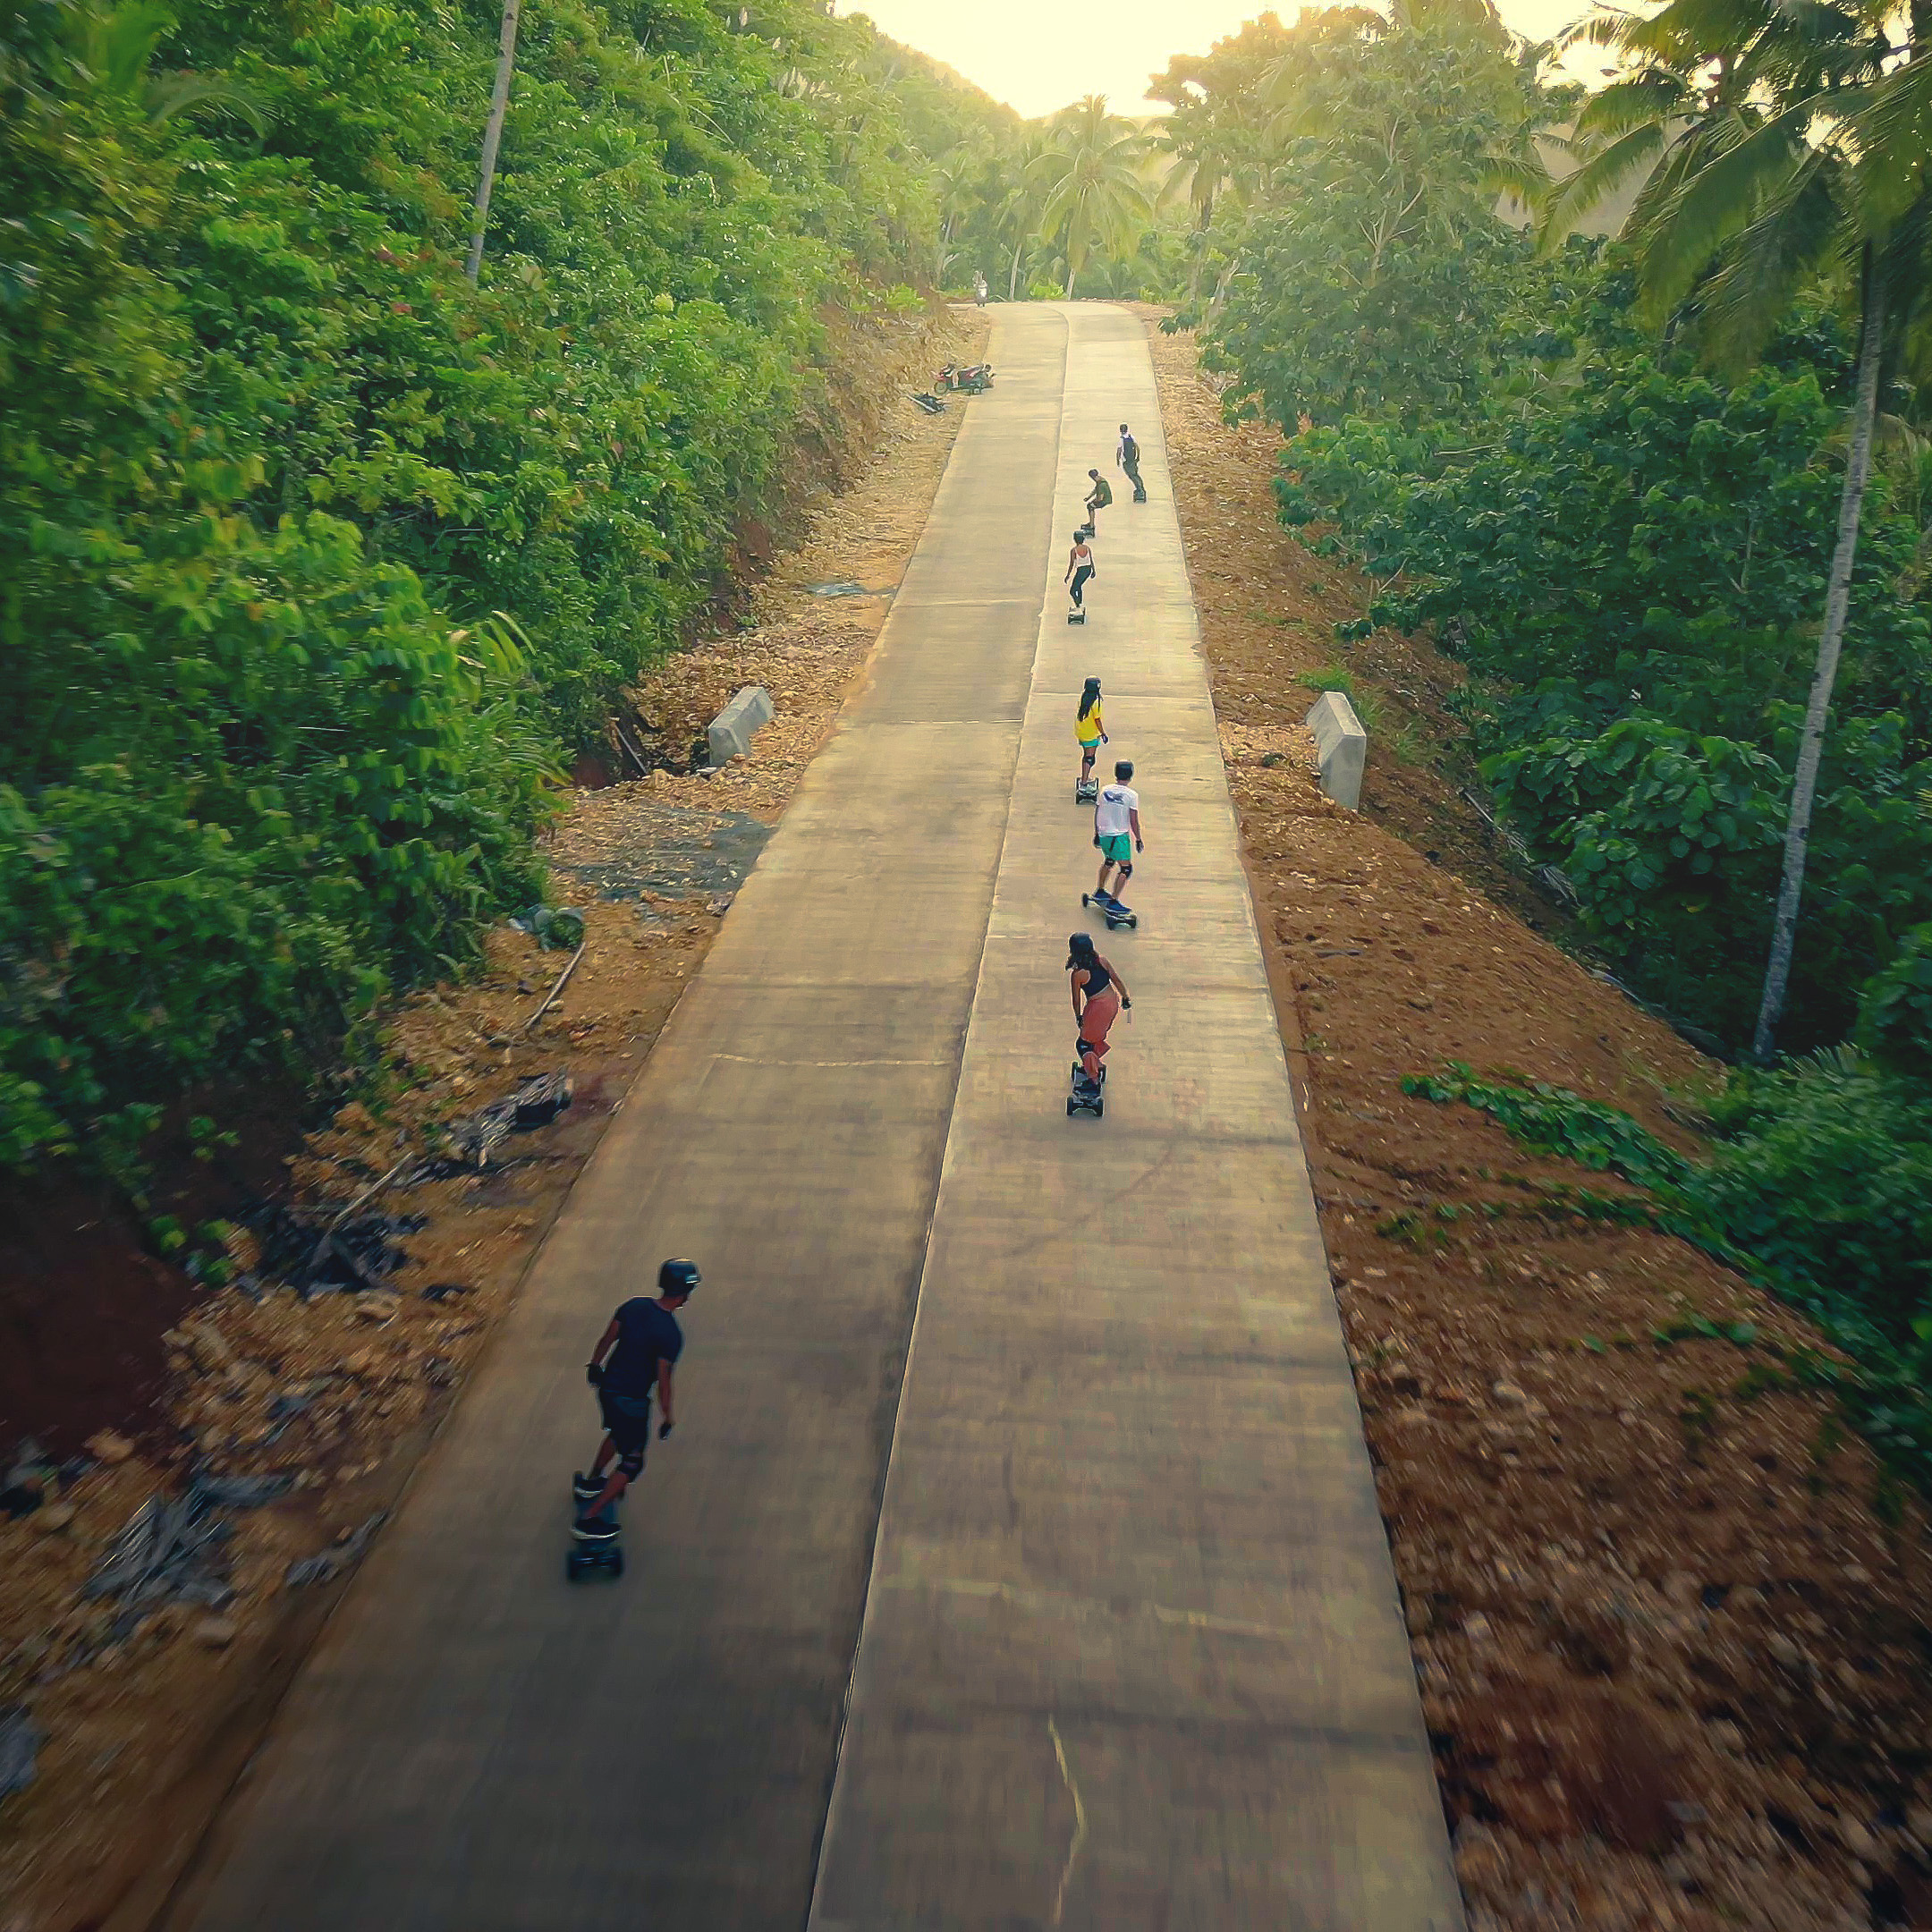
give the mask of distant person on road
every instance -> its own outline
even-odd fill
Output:
[[[1147,502],[1147,493],[1139,469],[1140,453],[1138,445],[1125,422],[1120,425],[1120,440],[1115,461],[1132,485],[1134,503]]]
[[[1089,470],[1089,475],[1092,487],[1086,499],[1087,526],[1090,532],[1095,528],[1097,511],[1110,505],[1113,500],[1111,487],[1097,470]]]
[[[651,1400],[655,1392],[660,1405],[659,1439],[669,1436],[674,1426],[674,1369],[684,1343],[676,1316],[701,1279],[698,1267],[687,1258],[665,1260],[658,1272],[658,1295],[655,1300],[641,1296],[627,1301],[615,1310],[588,1365],[587,1379],[597,1391],[606,1433],[587,1475],[580,1473],[574,1481],[580,1527],[589,1527],[606,1507],[620,1499],[643,1468],[649,1437]]]
[[[1108,1050],[1108,1031],[1121,1011],[1131,1005],[1126,987],[1110,961],[1099,954],[1091,937],[1083,932],[1070,936],[1067,965],[1073,1011],[1078,1028],[1078,1051],[1081,1068],[1089,1087],[1098,1087],[1102,1060]]]
[[[1097,678],[1089,678],[1085,681],[1076,720],[1076,735],[1082,753],[1079,784],[1083,790],[1090,780],[1099,746],[1108,741],[1104,726],[1101,684]]]
[[[1145,850],[1137,793],[1131,783],[1135,772],[1131,761],[1121,760],[1114,765],[1114,782],[1101,788],[1096,805],[1094,843],[1103,857],[1093,897],[1103,903],[1124,910],[1120,895],[1109,890],[1110,876],[1122,893],[1133,871],[1133,855]]]
[[[984,307],[987,301],[988,292],[988,285],[983,272],[976,270],[972,284],[976,306]]]
[[[1083,530],[1075,533],[1063,580],[1069,586],[1072,606],[1077,611],[1083,611],[1083,589],[1096,575],[1093,554],[1087,541],[1087,533]]]

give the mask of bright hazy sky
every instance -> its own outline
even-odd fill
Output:
[[[1151,111],[1143,96],[1148,74],[1162,71],[1174,53],[1202,52],[1265,8],[1261,0],[838,0],[839,13],[866,13],[885,33],[946,64],[1029,118],[1046,114],[1091,91],[1106,94],[1114,111],[1133,115]],[[1519,32],[1547,38],[1588,10],[1587,0],[1499,0],[1504,20]],[[1279,1],[1274,9],[1284,21],[1293,21],[1301,0]],[[1587,64],[1576,78],[1592,78]]]

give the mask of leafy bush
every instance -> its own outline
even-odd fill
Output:
[[[1739,1072],[1711,1109],[1721,1141],[1698,1184],[1698,1196],[1736,1241],[1775,1272],[1811,1284],[1821,1297],[1850,1304],[1895,1347],[1916,1354],[1932,1333],[1932,1097],[1923,1089],[1846,1053],[1830,1052],[1770,1072]]]
[[[1856,1364],[1854,1373],[1832,1377],[1849,1411],[1881,1451],[1932,1492],[1932,1097],[1925,1089],[1846,1052],[1818,1055],[1772,1072],[1736,1072],[1710,1106],[1719,1139],[1707,1161],[1687,1161],[1621,1111],[1551,1086],[1484,1082],[1459,1064],[1442,1076],[1406,1077],[1403,1089],[1444,1103],[1461,1101],[1488,1114],[1525,1146],[1617,1174],[1650,1194],[1656,1224],[1684,1237],[1807,1311]]]
[[[1477,752],[1538,860],[1562,866],[1577,887],[1588,923],[1623,974],[1671,1011],[1733,1040],[1749,1037],[1768,943],[1781,832],[1838,504],[1832,454],[1842,370],[1826,327],[1797,329],[1774,363],[1728,386],[1630,338],[1620,270],[1572,266],[1572,292],[1555,335],[1579,348],[1570,382],[1524,402],[1504,380],[1436,424],[1352,420],[1298,434],[1280,489],[1284,520],[1304,530],[1327,521],[1314,547],[1354,556],[1386,586],[1373,615],[1409,629],[1434,622],[1480,681],[1467,707]],[[1897,936],[1932,915],[1932,820],[1919,799],[1932,767],[1932,610],[1891,588],[1911,580],[1919,534],[1879,477],[1868,501],[1848,639],[1815,820],[1789,1036],[1800,1046],[1839,1038],[1853,1021],[1859,985],[1888,959]]]
[[[1318,41],[1307,51],[1289,145],[1273,171],[1268,207],[1247,226],[1241,271],[1203,354],[1205,367],[1235,375],[1234,400],[1258,405],[1292,433],[1302,416],[1332,425],[1358,416],[1411,427],[1476,402],[1493,381],[1523,274],[1534,272],[1530,239],[1487,215],[1496,192],[1485,184],[1489,151],[1529,114],[1536,96],[1511,58],[1504,34],[1484,25],[1436,23],[1399,33]]]
[[[1892,962],[1868,983],[1862,997],[1856,1038],[1869,1053],[1901,1074],[1921,1082],[1932,1081],[1932,923],[1916,927],[1904,936]]]
[[[0,1165],[89,1152],[125,1173],[146,1128],[185,1089],[267,1067],[312,1068],[387,988],[462,962],[481,919],[529,904],[542,886],[530,843],[561,746],[597,736],[614,688],[668,648],[719,588],[740,520],[767,512],[785,447],[815,425],[822,310],[881,281],[892,314],[921,306],[904,281],[937,230],[927,164],[907,138],[902,106],[955,140],[993,105],[922,73],[861,22],[775,0],[748,37],[699,0],[552,4],[526,13],[480,288],[461,269],[499,10],[403,0],[208,0],[176,19],[141,3],[0,4],[0,627],[10,697],[0,731]]]

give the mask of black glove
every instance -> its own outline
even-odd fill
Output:
[[[586,1372],[587,1382],[593,1387],[600,1387],[605,1378],[605,1369],[603,1365],[596,1362],[587,1364]]]
[[[657,1433],[660,1441],[667,1438],[673,1430],[674,1425],[670,1420],[661,1422]]]

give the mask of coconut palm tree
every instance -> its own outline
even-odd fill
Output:
[[[1692,174],[1756,132],[1778,103],[1809,99],[1823,89],[1871,74],[1887,54],[1886,42],[1856,10],[1835,4],[1790,8],[1773,0],[1677,0],[1648,18],[1616,7],[1604,8],[1559,38],[1559,51],[1588,44],[1612,52],[1625,71],[1585,104],[1570,134],[1551,142],[1574,167],[1541,197],[1540,240],[1552,250],[1606,202],[1634,186],[1638,191],[1625,225],[1631,233],[1651,231],[1659,209]]]
[[[936,254],[935,282],[943,285],[953,257],[953,244],[978,206],[983,157],[966,143],[961,143],[941,157],[933,165],[933,184],[936,196],[941,225]]]
[[[1785,8],[1775,0],[1675,0],[1653,20],[1618,30],[1609,43],[1640,54],[1650,112],[1636,90],[1597,118],[1597,182],[1570,195],[1568,214],[1640,165],[1652,168],[1623,230],[1637,247],[1640,295],[1654,318],[1675,314],[1694,295],[1698,334],[1712,360],[1741,366],[1762,350],[1801,285],[1835,274],[1860,319],[1848,456],[1813,677],[1794,774],[1770,953],[1753,1042],[1756,1058],[1769,1060],[1786,1000],[1818,772],[1847,618],[1864,495],[1869,476],[1882,365],[1920,329],[1932,293],[1932,58],[1926,8],[1914,8],[1907,45],[1892,46],[1880,16],[1852,4]]]
[[[1041,239],[1056,238],[1063,243],[1067,268],[1066,296],[1071,300],[1081,269],[1095,245],[1117,253],[1131,249],[1152,214],[1151,195],[1139,171],[1151,147],[1148,136],[1126,119],[1109,113],[1105,96],[1090,95],[1056,117],[1042,150],[1029,171],[1044,188],[1038,230]]]

